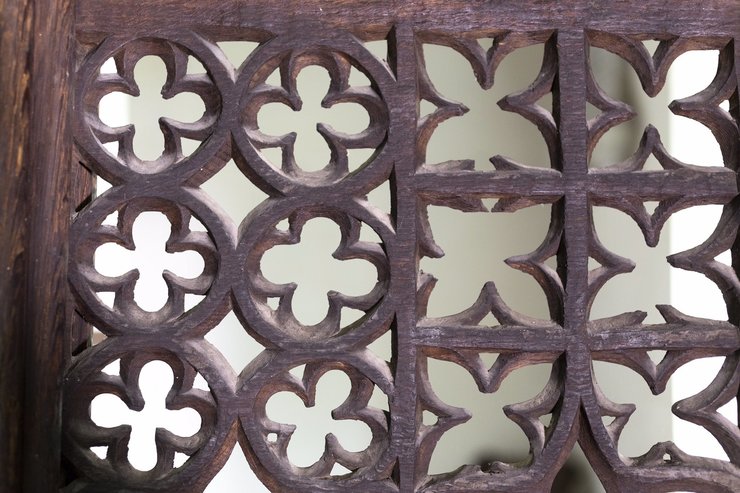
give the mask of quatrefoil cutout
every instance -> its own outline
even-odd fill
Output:
[[[291,301],[292,307],[297,320],[306,325],[318,324],[337,309],[335,305],[348,296],[339,294],[354,291],[353,297],[360,296],[371,291],[375,283],[376,273],[371,264],[356,258],[342,254],[341,247],[332,253],[323,249],[328,244],[339,244],[341,239],[334,240],[338,232],[335,223],[327,219],[318,218],[305,223],[300,233],[299,243],[278,246],[267,251],[262,259],[262,272],[268,280],[283,282],[289,286],[295,286],[295,291]],[[341,313],[347,306],[340,307],[340,318],[346,318],[347,313]],[[331,290],[321,289],[322,286],[331,286]],[[345,319],[341,325],[348,325]],[[327,263],[328,258],[333,259]]]
[[[177,409],[169,409],[166,405],[166,395],[174,383],[174,378],[171,368],[161,361],[152,361],[143,366],[140,373],[138,383],[144,403],[143,408],[137,409],[139,405],[131,405],[114,394],[100,394],[91,401],[91,419],[97,426],[111,430],[123,426],[130,430],[127,461],[137,470],[151,471],[158,463],[157,442],[163,436],[163,430],[183,438],[193,437],[201,428],[201,417],[195,409],[188,407]],[[176,468],[179,461],[187,458],[176,455],[173,459]]]
[[[102,275],[113,278],[137,274],[134,289],[134,301],[143,310],[154,313],[162,309],[166,305],[171,289],[167,284],[179,277],[181,282],[187,280],[194,280],[203,274],[204,260],[195,250],[168,252],[167,241],[170,236],[171,225],[162,214],[150,211],[140,214],[135,220],[132,228],[133,250],[116,243],[105,243],[96,250],[95,259],[95,268]]]
[[[351,151],[365,149],[371,153],[374,148],[369,140],[364,147],[341,149],[351,143],[359,144],[361,134],[370,133],[369,112],[359,103],[348,98],[344,101],[337,95],[327,72],[319,66],[310,66],[303,69],[297,77],[295,93],[287,105],[275,102],[263,105],[257,114],[261,143],[281,143],[275,147],[266,147],[261,150],[264,155],[270,148],[280,152],[270,162],[288,174],[294,174],[297,168],[308,173],[324,171],[330,166],[341,168],[343,173],[348,173],[363,163],[353,162]]]
[[[257,411],[262,437],[275,465],[295,476],[312,477],[344,476],[347,471],[349,476],[372,470],[388,444],[388,424],[386,414],[371,403],[377,385],[361,371],[348,363],[337,361],[312,362],[271,375],[256,399],[261,408]],[[372,361],[370,368],[374,376],[389,381],[390,377],[386,364],[367,353],[359,355],[363,365]]]
[[[188,474],[197,474],[199,468],[213,459],[211,455],[219,445],[217,440],[212,440],[215,429],[220,425],[216,404],[210,387],[198,370],[167,349],[151,347],[147,353],[140,351],[119,353],[109,339],[96,347],[96,354],[71,371],[75,377],[69,377],[65,383],[67,390],[75,395],[75,399],[65,399],[64,411],[65,419],[69,424],[65,437],[71,459],[81,468],[94,467],[101,476],[113,481],[122,481],[134,489],[161,480],[158,489],[162,488],[175,469]]]
[[[326,211],[320,214],[324,222],[317,221],[315,231],[312,220],[316,218],[310,210],[303,210],[290,216],[288,229],[272,228],[263,240],[265,250],[260,259],[260,269],[253,282],[253,294],[259,297],[258,301],[265,309],[274,325],[298,338],[321,339],[335,335],[348,326],[346,309],[369,313],[383,297],[387,288],[388,270],[387,259],[380,243],[360,239],[360,233],[363,223],[342,213]],[[326,243],[321,240],[333,230],[332,226],[337,226],[341,234],[338,247],[330,256],[341,262],[319,263],[314,259]],[[326,281],[336,282],[346,289],[356,290],[358,294],[347,294],[333,290],[317,293],[318,286],[326,286]],[[293,280],[296,271],[302,271],[302,278],[311,284],[302,288],[294,282],[285,282]],[[292,256],[278,255],[278,247],[293,250],[300,248],[303,252],[295,252]],[[328,307],[323,314],[316,296],[326,297]],[[303,239],[309,237],[310,245],[304,247]],[[368,275],[373,269],[377,276]],[[270,306],[271,301],[276,301],[277,305]],[[313,299],[307,304],[308,297]],[[286,270],[286,264],[292,267]]]
[[[243,103],[242,124],[251,145],[260,152],[255,156],[285,178],[309,186],[321,186],[337,182],[359,168],[363,168],[372,163],[387,137],[389,115],[386,105],[367,71],[347,54],[318,48],[291,51],[278,66],[275,61],[269,61],[266,67],[277,66],[280,83],[271,83],[269,69],[261,70],[256,75]],[[328,84],[315,85],[316,90],[303,83],[304,79],[317,81],[321,75],[329,78]],[[317,132],[321,139],[313,139],[313,145],[303,146],[308,140],[306,134]],[[356,156],[366,161],[359,163],[353,161]],[[314,131],[309,125],[315,125]]]
[[[306,403],[296,394],[285,391],[274,394],[267,403],[267,414],[270,419],[280,424],[280,428],[290,431],[290,440],[287,447],[287,456],[291,463],[299,467],[310,467],[322,459],[326,445],[338,446],[350,452],[362,452],[369,446],[372,436],[370,429],[364,422],[355,420],[336,420],[331,417],[335,409],[339,408],[349,396],[350,389],[347,373],[333,370],[322,376],[318,382],[312,398]],[[278,441],[278,434],[268,436],[268,441]]]
[[[162,161],[179,161],[191,153],[192,149],[183,148],[183,141],[188,139],[182,133],[188,128],[193,128],[195,122],[201,119],[204,112],[203,100],[194,93],[185,91],[177,93],[168,86],[166,66],[161,58],[148,56],[138,61],[134,70],[135,85],[130,92],[112,92],[101,98],[100,105],[107,105],[109,99],[115,99],[119,106],[117,118],[99,113],[101,121],[112,129],[122,132],[129,129],[132,135],[124,139],[131,139],[131,148],[127,149],[128,141],[119,149],[125,160],[137,159],[143,166],[149,163],[155,167]],[[159,119],[154,115],[162,115]]]
[[[225,162],[222,156],[214,154],[222,144],[221,139],[212,139],[218,123],[221,110],[221,94],[208,73],[187,74],[188,59],[191,48],[176,43],[154,38],[137,40],[119,46],[117,40],[111,38],[88,60],[84,70],[88,79],[79,84],[77,96],[80,100],[78,122],[85,129],[79,132],[78,140],[85,159],[97,174],[114,184],[141,174],[153,174],[162,172],[183,161],[193,161],[182,173],[202,172],[202,168],[217,169]],[[111,98],[118,100],[117,107],[110,111],[103,111]],[[203,46],[197,46],[194,50],[201,54]],[[111,60],[116,69],[110,69]]]
[[[113,321],[123,318],[125,327],[131,325],[142,328],[175,321],[182,315],[201,305],[203,297],[211,293],[218,273],[219,255],[210,231],[193,231],[190,227],[193,217],[189,209],[163,199],[139,199],[127,203],[116,210],[117,218],[114,226],[105,221],[91,231],[85,233],[73,255],[72,281],[79,295],[89,303],[96,306],[96,319],[92,321],[100,330],[109,335],[117,334],[122,324]]]

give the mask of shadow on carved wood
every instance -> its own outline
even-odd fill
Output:
[[[577,440],[607,491],[734,491],[740,485],[740,433],[717,409],[736,397],[740,380],[737,363],[740,283],[737,274],[738,91],[735,46],[730,38],[663,36],[653,56],[640,42],[652,37],[592,31],[488,29],[469,33],[400,26],[350,31],[307,28],[299,33],[276,27],[199,31],[162,29],[144,36],[119,33],[81,35],[75,87],[75,143],[83,165],[112,185],[77,214],[71,230],[70,283],[79,313],[107,338],[76,355],[65,378],[64,447],[76,478],[65,491],[203,491],[237,446],[259,479],[272,491],[548,491]],[[642,231],[647,247],[657,244],[665,220],[680,209],[712,203],[725,207],[713,234],[667,259],[672,266],[707,275],[723,294],[728,310],[727,322],[689,316],[668,305],[657,307],[665,323],[646,324],[640,311],[589,321],[590,304],[611,277],[630,270],[633,262],[612,252],[599,240],[591,216],[591,206],[606,206],[627,213]],[[649,127],[636,153],[624,162],[588,170],[588,158],[603,133],[630,117],[630,109],[600,89],[588,64],[589,44],[627,59],[651,97],[661,89],[672,60],[687,50],[719,50],[717,75],[706,91],[670,104],[672,112],[697,120],[711,130],[723,152],[724,168],[685,165],[667,153],[657,132]],[[536,245],[507,259],[508,266],[530,276],[548,308],[533,317],[506,304],[492,278],[480,287],[479,295],[457,314],[428,317],[436,280],[418,268],[422,259],[443,256],[427,214],[430,207],[499,214],[549,209]],[[425,45],[443,46],[463,56],[481,89],[496,88],[496,71],[514,51],[541,46],[542,61],[531,85],[500,100],[499,106],[537,129],[544,143],[546,162],[522,163],[496,153],[485,171],[464,155],[441,163],[426,163],[426,149],[440,125],[465,113],[465,106],[443,95],[427,73]],[[675,402],[673,413],[708,430],[724,448],[729,461],[690,456],[669,442],[655,444],[639,458],[620,455],[619,437],[635,408],[603,393],[592,375],[592,359],[623,365],[639,374],[653,393],[660,394],[674,371],[688,361],[712,355],[727,356],[715,379],[697,395]],[[428,362],[440,360],[464,369],[482,394],[492,394],[517,372],[538,364],[549,367],[538,393],[501,409],[526,437],[528,451],[521,458],[489,457],[440,474],[429,472],[435,447],[449,431],[469,419],[468,412],[441,399],[430,382]],[[340,230],[335,260],[368,263],[376,277],[365,293],[328,292],[326,314],[307,323],[292,310],[297,285],[264,272],[269,251],[296,245],[317,217]],[[168,100],[186,92],[202,101],[204,114],[194,121],[160,118],[163,148],[160,156],[143,156],[135,149],[136,125],[110,127],[99,115],[101,101],[114,91],[137,97],[136,65],[147,56],[158,57],[167,69],[161,95]],[[200,424],[188,437],[160,428],[155,432],[156,458],[150,470],[139,470],[128,455],[132,427],[91,417],[91,403],[100,395],[116,396],[133,414],[146,408],[139,375],[155,360],[167,366],[174,377],[164,399],[168,411],[194,411]],[[160,212],[170,225],[163,249],[170,255],[190,251],[203,261],[200,273],[163,272],[167,298],[159,307],[136,300],[139,269],[100,273],[94,255],[105,244],[136,250],[136,218]],[[350,446],[328,433],[321,453],[299,465],[292,462],[291,443],[300,434],[286,416],[270,411],[271,401],[288,392],[313,408],[321,380],[338,371],[349,380],[349,391],[330,413],[333,420],[354,422],[367,431],[367,444]],[[302,161],[295,153],[301,134],[266,123],[263,113],[280,104],[289,116],[305,105],[300,74],[324,70],[329,79],[319,103],[329,111],[349,104],[362,115],[355,127],[343,130],[320,120],[315,128],[329,151]],[[260,191],[251,210],[240,212],[219,202],[218,173],[233,166]],[[235,316],[246,336],[260,343],[250,361],[230,362],[212,339],[221,322]],[[252,44],[246,59],[234,61],[223,52],[228,37]],[[370,193],[390,186],[388,210],[367,199]],[[389,356],[367,348],[378,340],[391,341]],[[642,165],[653,153],[663,170],[646,172]],[[733,267],[713,260],[726,250],[733,250]],[[647,352],[665,349],[665,357],[656,364]],[[341,316],[345,308],[360,312],[349,322]],[[587,102],[602,112],[586,120]],[[100,71],[112,57],[116,71]],[[652,214],[643,205],[648,201],[659,202]],[[105,371],[118,361],[119,372]],[[729,112],[719,105],[729,99]]]

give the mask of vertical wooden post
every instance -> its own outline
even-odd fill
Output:
[[[65,359],[64,338],[67,304],[66,270],[68,225],[77,195],[73,190],[70,171],[72,165],[69,126],[69,77],[72,72],[73,6],[70,0],[39,1],[27,0],[8,0],[1,3],[2,19],[0,51],[3,67],[0,76],[0,90],[4,102],[0,110],[0,123],[4,131],[4,145],[0,147],[3,175],[0,181],[0,298],[0,415],[0,491],[51,492],[59,488],[60,440],[60,382]]]
[[[28,266],[25,302],[25,370],[26,381],[24,403],[24,491],[32,492],[54,491],[59,485],[61,414],[60,410],[62,368],[66,358],[64,339],[67,315],[67,232],[74,207],[70,168],[73,164],[70,127],[69,78],[73,70],[73,4],[71,0],[33,1],[34,10],[31,71],[29,153],[27,165],[30,169],[28,193],[30,209],[30,221],[28,243]]]
[[[27,220],[24,214],[28,209],[25,203],[26,196],[27,169],[24,165],[29,131],[28,122],[29,68],[27,64],[30,48],[31,20],[27,0],[3,0],[0,4],[0,59],[4,62],[0,73],[0,91],[3,103],[0,107],[0,126],[3,130],[3,142],[0,148],[0,247],[0,491],[20,491],[22,464],[20,459],[22,443],[21,433],[23,414],[22,400],[23,386],[23,302],[25,291]]]
[[[396,328],[394,357],[396,385],[404,394],[416,395],[416,381],[417,349],[411,340],[416,324],[416,267],[417,263],[416,222],[417,198],[413,190],[413,177],[416,165],[416,149],[413,130],[417,125],[416,102],[418,98],[416,81],[417,69],[413,29],[409,24],[399,23],[390,38],[393,64],[401,88],[399,100],[391,104],[401,116],[400,127],[404,129],[401,145],[397,147],[404,150],[397,154],[393,181],[393,209],[398,221],[397,231],[399,244],[404,248],[398,252],[397,261],[393,268],[405,291],[398,297],[407,301],[396,312]],[[412,490],[416,488],[415,482],[422,476],[417,473],[415,446],[417,401],[411,398],[400,401],[397,410],[398,415],[396,435],[400,451],[397,481],[401,490]]]

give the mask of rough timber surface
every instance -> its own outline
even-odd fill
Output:
[[[1,152],[3,176],[0,185],[0,393],[0,491],[50,492],[69,482],[64,491],[202,491],[238,446],[261,481],[272,491],[453,492],[546,492],[577,441],[608,492],[740,491],[740,431],[716,412],[737,395],[740,384],[740,249],[738,45],[740,10],[736,0],[555,1],[447,1],[231,0],[192,2],[169,0],[8,0],[2,3],[2,128],[9,129]],[[553,212],[541,247],[506,260],[510,266],[532,276],[547,296],[548,320],[528,318],[506,306],[493,282],[485,284],[472,307],[444,318],[427,317],[427,307],[437,279],[418,268],[423,257],[442,257],[427,216],[431,205],[484,212],[483,198],[498,198],[493,214],[546,204]],[[667,305],[657,307],[665,323],[646,325],[643,311],[600,320],[590,320],[590,305],[604,283],[635,266],[600,244],[590,209],[601,205],[625,212],[637,223],[648,246],[656,245],[665,221],[679,209],[719,203],[724,211],[714,233],[695,248],[669,256],[670,265],[705,275],[721,290],[730,316],[723,321],[692,318]],[[482,88],[491,88],[498,63],[511,51],[537,43],[545,46],[541,70],[531,86],[500,101],[501,107],[530,121],[540,131],[549,151],[550,168],[529,168],[499,156],[484,174],[463,160],[436,165],[426,162],[426,145],[439,124],[467,110],[439,92],[426,73],[423,44],[447,46],[465,57]],[[667,153],[655,128],[648,127],[636,153],[625,161],[599,170],[589,168],[589,157],[599,139],[611,128],[633,117],[630,108],[602,91],[592,76],[588,53],[591,46],[608,50],[630,63],[648,96],[660,91],[674,58],[691,49],[717,49],[720,67],[712,84],[700,94],[671,103],[670,110],[708,126],[722,149],[724,168],[705,168],[681,163]],[[503,407],[528,438],[531,452],[525,462],[472,464],[442,476],[427,472],[435,446],[446,431],[470,419],[469,412],[442,402],[430,384],[427,365],[432,357],[464,367],[483,393],[493,393],[512,371],[533,364],[551,364],[550,380],[535,398]],[[673,405],[675,415],[706,428],[724,448],[728,462],[689,456],[670,442],[658,443],[641,457],[622,457],[618,438],[635,405],[610,401],[594,383],[592,360],[624,365],[638,373],[657,395],[680,365],[705,356],[724,356],[723,367],[705,390]],[[272,247],[298,243],[304,224],[317,216],[335,222],[342,234],[335,258],[367,260],[378,272],[377,284],[366,295],[331,294],[328,316],[313,327],[301,324],[292,312],[294,286],[273,284],[260,273],[261,256]],[[361,105],[369,115],[369,128],[355,136],[319,127],[333,151],[330,164],[318,173],[305,172],[294,162],[292,137],[262,134],[256,113],[267,102],[300,107],[296,75],[310,64],[324,67],[332,80],[325,103],[349,102]],[[111,392],[135,410],[144,406],[137,376],[153,359],[166,362],[176,378],[166,400],[170,409],[195,408],[203,426],[192,438],[157,432],[157,463],[151,471],[137,471],[127,460],[128,428],[101,429],[91,422],[89,404],[96,395]],[[333,416],[363,421],[373,433],[367,450],[351,453],[329,436],[323,456],[312,467],[298,468],[287,459],[292,427],[269,420],[264,406],[273,393],[289,390],[311,405],[319,378],[332,369],[348,374],[353,388]],[[162,119],[166,151],[152,164],[141,161],[132,149],[133,128],[112,129],[101,123],[96,109],[102,95],[116,91],[137,94],[134,67],[147,54],[162,58],[168,73],[163,96],[192,91],[204,101],[205,116],[191,124]],[[172,225],[167,251],[195,250],[206,266],[195,280],[165,273],[170,296],[161,311],[145,312],[133,299],[137,272],[109,278],[94,271],[94,251],[105,242],[133,249],[132,224],[140,212],[161,211]],[[238,226],[198,187],[231,160],[269,197]],[[265,350],[238,375],[203,337],[231,310]],[[230,65],[217,41],[252,40],[261,44],[239,68]],[[390,214],[369,204],[366,194],[385,183],[393,190]],[[390,330],[393,342],[391,361],[379,359],[366,346]],[[373,157],[357,172],[348,171],[347,150],[374,148]],[[110,181],[114,188],[86,203],[92,172]],[[362,43],[387,40],[387,60],[376,59]],[[259,156],[264,147],[282,150],[282,166],[272,166]],[[358,323],[341,326],[343,307],[365,312]],[[350,86],[350,69],[361,69],[371,82],[367,87]],[[369,405],[373,390],[388,396],[388,413]],[[181,139],[203,142],[191,158],[181,156]],[[88,346],[89,323],[108,336],[101,344]],[[118,62],[116,74],[100,74],[100,65],[111,56]],[[379,242],[359,240],[362,224],[375,230]],[[190,55],[207,69],[205,74],[187,74]],[[121,375],[105,375],[100,369],[119,358]],[[732,252],[731,267],[713,259],[726,249]],[[649,155],[655,156],[663,170],[644,171]],[[99,291],[116,294],[112,309],[101,302]],[[418,114],[422,99],[437,107],[428,116]],[[185,310],[186,295],[204,297],[192,310]],[[653,55],[640,42],[650,38],[661,42]],[[485,366],[481,353],[500,353],[493,366]],[[192,387],[197,374],[207,380],[209,391]],[[658,365],[647,354],[652,350],[668,351]],[[101,147],[107,141],[120,144],[116,157]],[[95,446],[109,447],[104,460],[89,452]],[[279,86],[266,83],[272,70],[281,71]],[[181,468],[172,466],[177,452],[190,457]],[[196,217],[208,231],[190,230],[190,217]],[[536,104],[551,93],[552,112]],[[303,378],[293,377],[290,369],[306,364]],[[115,227],[102,223],[114,211],[119,215]],[[602,111],[587,121],[587,103]],[[495,39],[489,50],[477,43],[482,37]],[[337,463],[351,472],[331,476]],[[285,217],[291,222],[286,232],[276,226]],[[499,325],[481,325],[490,313]],[[434,424],[424,424],[424,413],[436,416]],[[649,214],[646,201],[660,202]],[[601,265],[590,270],[589,257]]]

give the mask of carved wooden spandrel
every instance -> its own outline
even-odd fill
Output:
[[[273,20],[262,25],[212,26],[141,33],[130,29],[81,36],[75,91],[75,142],[83,165],[113,185],[78,213],[71,228],[69,279],[77,310],[108,337],[75,357],[65,377],[65,454],[75,477],[68,491],[203,491],[235,447],[240,447],[258,478],[272,491],[550,491],[554,478],[578,440],[607,491],[736,491],[740,486],[737,426],[718,415],[717,409],[736,397],[738,388],[738,333],[737,220],[738,100],[735,42],[726,35],[660,34],[658,52],[651,56],[640,43],[656,35],[576,26],[515,25],[508,28],[475,20],[476,28],[450,27],[458,19],[426,19],[412,5],[397,23],[385,18],[345,30],[313,19]],[[666,220],[680,209],[710,203],[726,208],[714,233],[693,249],[670,256],[670,265],[704,274],[722,290],[730,317],[726,322],[691,318],[666,305],[658,308],[666,323],[646,326],[641,312],[589,321],[589,308],[599,290],[616,274],[629,271],[633,262],[609,251],[596,234],[591,215],[593,205],[617,208],[636,220],[649,247],[657,243]],[[435,278],[419,269],[421,258],[443,256],[426,214],[429,206],[504,214],[543,204],[552,210],[539,247],[506,260],[509,266],[531,276],[545,295],[548,318],[527,317],[505,305],[492,278],[467,310],[445,317],[426,316]],[[466,111],[435,88],[425,71],[423,44],[447,46],[465,58],[481,89],[494,87],[497,66],[515,50],[537,44],[545,52],[535,81],[498,103],[537,127],[547,148],[548,168],[530,167],[506,157],[492,156],[490,169],[481,173],[465,159],[438,164],[426,163],[426,146],[438,125]],[[689,49],[717,49],[721,57],[715,81],[701,94],[672,103],[670,110],[708,126],[722,149],[725,168],[702,168],[679,162],[667,152],[656,130],[649,126],[634,157],[601,169],[588,169],[588,159],[598,140],[611,128],[631,117],[631,109],[599,89],[588,64],[589,44],[609,50],[631,63],[650,96],[661,89],[672,60]],[[508,404],[503,412],[521,428],[530,446],[529,458],[517,463],[470,464],[445,475],[428,474],[429,461],[441,436],[469,416],[436,396],[428,378],[427,359],[443,360],[464,367],[484,394],[494,393],[514,370],[542,363],[552,368],[545,386],[526,402]],[[661,393],[674,370],[691,360],[711,355],[727,356],[721,370],[706,390],[674,404],[675,415],[704,427],[722,444],[730,461],[691,457],[670,443],[656,444],[644,457],[622,457],[616,446],[635,405],[610,401],[592,375],[592,360],[614,362],[640,373],[653,392]],[[357,296],[331,292],[327,316],[316,325],[304,325],[292,311],[293,284],[273,283],[261,270],[261,258],[273,247],[298,243],[307,221],[321,217],[337,225],[341,236],[334,258],[363,260],[378,272],[370,292]],[[191,407],[201,415],[202,428],[191,438],[159,433],[157,466],[149,472],[137,471],[127,460],[127,428],[101,428],[91,421],[89,404],[98,394],[114,394],[134,409],[142,405],[137,380],[144,363],[164,360],[176,378],[167,400],[169,408]],[[165,274],[169,297],[162,310],[147,313],[134,300],[135,270],[116,278],[95,271],[94,252],[107,242],[133,249],[132,225],[141,212],[161,212],[171,225],[167,251],[193,250],[204,259],[203,273],[193,280]],[[99,119],[100,98],[114,91],[137,95],[134,66],[148,54],[161,58],[167,70],[163,98],[190,91],[203,100],[204,114],[194,123],[160,120],[165,146],[159,159],[143,161],[133,147],[134,126],[110,128]],[[335,369],[348,375],[352,392],[333,412],[334,419],[361,421],[373,435],[365,451],[350,452],[331,434],[320,459],[306,468],[292,464],[286,451],[295,429],[268,417],[266,404],[277,392],[292,392],[308,406],[314,405],[318,380]],[[282,104],[295,111],[303,104],[296,79],[307,66],[325,69],[331,81],[322,105],[355,104],[368,114],[368,127],[353,135],[320,123],[317,128],[330,150],[330,161],[316,171],[303,170],[294,155],[296,134],[272,135],[260,128],[259,113],[268,104]],[[230,159],[267,197],[237,225],[199,186],[220,171]],[[245,331],[265,347],[243,368],[234,370],[204,337],[232,310]],[[216,42],[230,39],[249,40],[258,45],[239,66],[233,66]],[[392,189],[390,213],[369,202],[367,194],[386,184]],[[393,342],[389,362],[367,348],[389,331]],[[370,157],[356,169],[349,167],[348,150],[369,149]],[[387,42],[386,61],[370,53],[364,42]],[[343,325],[340,314],[344,307],[363,311],[358,321]],[[373,391],[388,399],[388,412],[370,405]],[[664,171],[642,171],[649,155],[656,156]],[[201,142],[191,155],[183,154],[181,138]],[[120,358],[121,374],[111,377],[101,369]],[[728,248],[734,254],[732,267],[713,260]],[[117,73],[100,74],[101,64],[113,57]],[[201,62],[205,73],[187,72],[188,58]],[[370,82],[356,87],[349,81],[353,69]],[[647,351],[666,349],[665,359],[654,364]],[[362,227],[372,229],[379,241],[360,240]],[[428,116],[418,116],[422,100],[436,107]],[[588,102],[603,113],[590,120],[585,117]],[[209,390],[193,388],[196,373],[205,379]],[[105,458],[94,456],[89,447],[108,446]],[[481,353],[499,353],[494,365],[485,364]],[[114,292],[112,307],[102,302],[99,292]],[[552,96],[552,112],[537,103],[546,95]],[[279,163],[266,158],[267,149],[279,150]],[[494,38],[490,50],[477,43],[480,37]],[[189,456],[181,466],[174,466],[175,452]],[[648,214],[645,201],[659,201],[656,212]],[[186,309],[187,294],[204,297]],[[103,224],[111,213],[118,213],[117,225]],[[424,424],[424,412],[437,416],[435,424]],[[115,155],[103,146],[112,141],[119,146]],[[499,200],[491,212],[482,199]],[[191,229],[191,217],[201,223],[203,231]],[[497,326],[480,325],[491,314]],[[601,265],[589,272],[589,256]],[[302,378],[290,371],[305,364]],[[350,472],[331,474],[337,464]],[[718,107],[729,98],[730,112]]]

